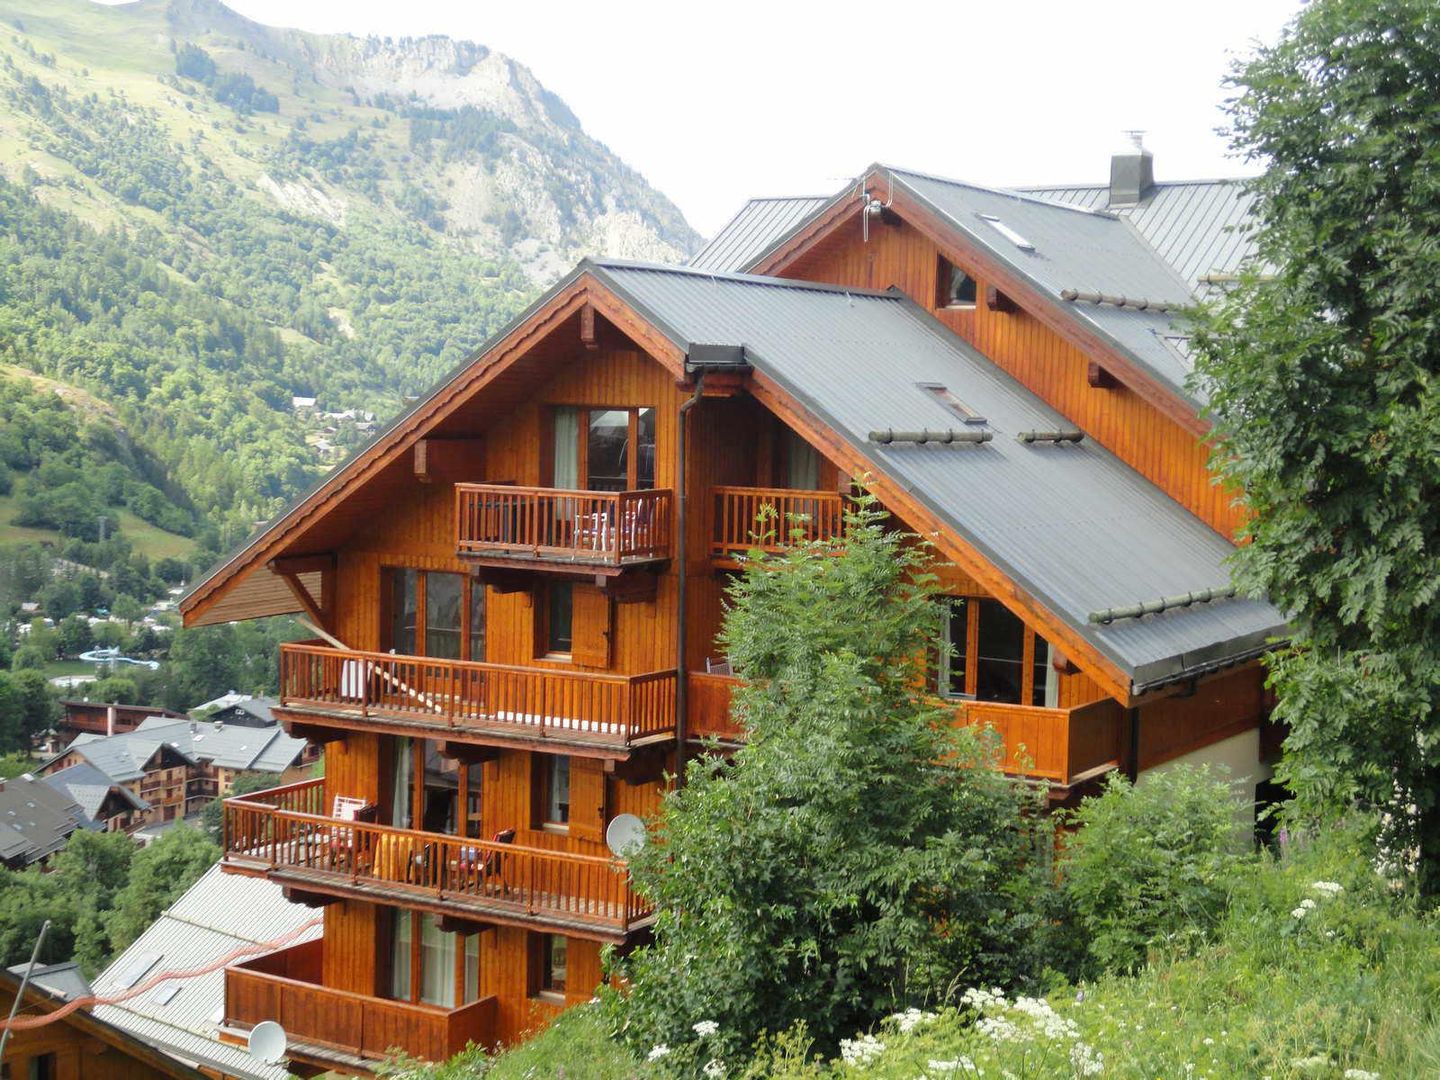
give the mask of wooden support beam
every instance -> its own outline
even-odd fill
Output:
[[[438,925],[441,931],[447,933],[472,934],[496,929],[496,924],[479,920],[469,919],[451,915],[441,915]]]
[[[1118,381],[1111,371],[1096,361],[1089,361],[1087,368],[1087,382],[1092,388],[1111,389],[1119,385]]]
[[[430,483],[434,478],[430,471],[429,453],[430,439],[420,439],[415,442],[413,453],[413,471],[416,478],[423,483]]]
[[[444,756],[472,765],[499,759],[503,751],[499,747],[451,741],[443,741],[439,751]]]
[[[271,571],[282,577],[308,617],[319,626],[328,630],[332,611],[335,583],[336,555],[332,552],[313,555],[280,557],[269,561],[268,566]],[[320,573],[320,595],[315,597],[301,580],[300,574]]]
[[[606,759],[605,772],[632,786],[661,781],[667,768],[673,768],[673,753],[669,744],[642,747],[636,750],[625,760]]]
[[[271,571],[282,575],[321,572],[335,567],[337,558],[334,551],[303,555],[281,556],[271,560],[268,565]]]
[[[287,901],[301,904],[310,908],[322,908],[341,901],[339,896],[313,892],[289,885],[282,887],[282,894]]]
[[[994,286],[990,285],[986,287],[985,298],[988,310],[1003,313],[1015,313],[1019,307],[1011,297]]]
[[[619,603],[629,603],[646,602],[653,600],[657,594],[658,579],[656,574],[647,569],[616,576],[596,575],[594,580],[596,587]]]
[[[535,573],[530,570],[522,570],[481,565],[472,567],[472,572],[477,581],[499,594],[507,594],[530,591],[535,582]]]
[[[593,304],[587,302],[580,310],[580,334],[581,340],[587,350],[595,350],[599,348],[596,329],[596,312]]]
[[[292,737],[303,739],[310,743],[321,744],[343,740],[348,734],[344,728],[322,725],[308,724],[282,716],[278,719],[284,731]]]

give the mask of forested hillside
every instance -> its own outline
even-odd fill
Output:
[[[149,0],[114,8],[79,0],[0,0],[0,363],[81,388],[111,412],[111,422],[90,432],[90,450],[43,468],[39,453],[7,456],[13,500],[39,501],[100,481],[92,463],[119,449],[94,442],[106,431],[123,442],[123,478],[112,477],[104,499],[168,530],[196,535],[204,558],[235,543],[365,434],[343,419],[323,429],[330,458],[316,451],[316,421],[292,409],[292,397],[316,398],[316,411],[370,410],[385,419],[512,317],[553,276],[586,252],[678,259],[696,239],[675,208],[584,132],[567,108],[519,65],[482,47],[440,38],[385,41],[311,35],[259,26],[208,0]],[[47,517],[65,535],[82,536],[95,522],[69,521],[59,508]]]

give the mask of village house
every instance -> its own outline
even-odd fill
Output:
[[[94,702],[84,699],[62,699],[60,703],[65,714],[56,726],[56,733],[60,747],[67,746],[81,733],[105,736],[120,734],[135,730],[145,718],[162,717],[174,720],[187,718],[184,713],[153,706],[133,704]]]
[[[326,745],[325,777],[226,802],[226,871],[275,881],[289,899],[324,911],[324,937],[227,969],[224,1026],[237,1039],[256,1022],[285,1017],[293,1068],[365,1070],[392,1045],[437,1060],[472,1042],[509,1045],[595,992],[602,945],[642,941],[654,916],[612,851],[635,821],[656,811],[666,780],[702,740],[743,741],[727,710],[736,679],[718,641],[724,587],[744,551],[793,543],[788,525],[756,538],[757,518],[768,506],[806,537],[842,537],[850,478],[861,475],[896,524],[932,540],[949,613],[930,688],[960,722],[994,729],[1008,770],[1049,784],[1052,803],[1072,803],[1116,769],[1135,777],[1182,760],[1227,763],[1249,792],[1263,789],[1273,748],[1259,658],[1286,625],[1270,604],[1234,595],[1226,563],[1242,513],[1208,470],[1203,401],[1187,383],[1187,344],[1176,312],[1233,275],[1247,248],[1228,228],[1245,217],[1245,197],[1236,183],[1155,184],[1150,156],[1139,149],[1114,159],[1110,185],[1025,192],[995,190],[876,165],[830,198],[754,201],[687,267],[585,260],[437,388],[195,587],[180,604],[189,627],[292,613],[315,638],[281,646],[279,718],[292,735]]]
[[[64,848],[71,835],[78,830],[99,827],[69,793],[29,774],[0,780],[0,862],[13,871],[33,866],[44,868],[52,856]]]

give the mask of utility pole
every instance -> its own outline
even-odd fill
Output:
[[[33,949],[30,960],[15,997],[4,1031],[0,1033],[0,1061],[3,1061],[4,1050],[11,1032],[10,1024],[14,1021],[44,940],[51,925],[51,921],[47,919],[43,923]]]

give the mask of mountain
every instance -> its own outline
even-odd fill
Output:
[[[582,128],[568,107],[522,65],[481,45],[438,37],[376,40],[264,27],[211,0],[148,0],[112,7],[81,0],[0,0],[0,361],[81,387],[106,405],[162,474],[154,489],[178,491],[205,550],[228,546],[365,435],[369,412],[384,418],[460,360],[583,254],[679,261],[699,240],[674,206]],[[313,410],[292,408],[294,397],[317,399]]]

